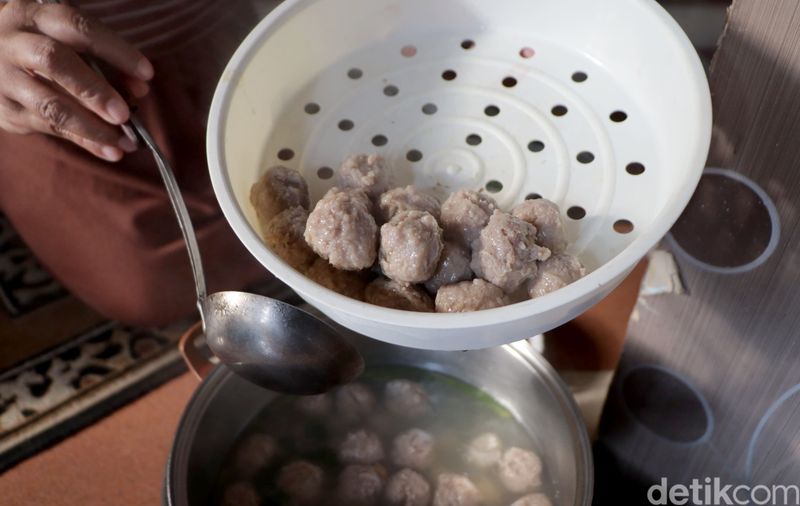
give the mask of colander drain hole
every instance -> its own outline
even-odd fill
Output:
[[[338,128],[343,131],[348,131],[353,129],[354,125],[353,121],[352,121],[348,119],[342,119],[338,124]]]
[[[442,78],[447,81],[451,81],[457,78],[457,74],[454,70],[448,69],[449,70],[445,70],[442,74]]]
[[[491,180],[487,182],[485,186],[486,190],[490,193],[499,193],[503,188],[503,184],[500,182],[496,180]]]
[[[474,48],[476,44],[473,40],[467,39],[462,41],[461,46],[462,48],[466,50],[470,50]]]
[[[525,200],[535,200],[543,198],[542,195],[541,195],[537,193],[531,193],[525,196]]]
[[[618,110],[611,113],[609,117],[611,121],[618,123],[624,122],[627,118],[627,113]]]
[[[399,91],[398,87],[393,85],[389,85],[384,88],[383,93],[388,97],[393,97],[397,95],[398,95]]]
[[[332,178],[332,177],[334,173],[333,169],[331,167],[323,166],[325,167],[320,167],[317,171],[317,175],[320,179],[325,180]]]
[[[321,109],[320,105],[316,103],[312,102],[305,104],[304,111],[308,114],[313,115],[319,113]]]
[[[401,55],[408,58],[415,56],[417,53],[417,49],[415,46],[411,45],[405,45],[401,50]]]
[[[588,164],[594,161],[595,157],[594,154],[588,151],[583,151],[579,153],[578,153],[577,157],[576,157],[579,162],[583,164]]]
[[[563,105],[555,105],[551,110],[551,112],[554,116],[559,117],[566,115],[568,111],[567,107]]]
[[[480,135],[476,134],[471,134],[466,137],[466,143],[471,146],[476,146],[481,144],[482,143],[482,139]]]
[[[520,51],[519,53],[521,57],[527,59],[532,58],[535,54],[535,50],[529,47],[523,47]]]
[[[350,68],[352,69],[348,70],[347,74],[350,79],[355,79],[353,80],[359,79],[363,76],[363,72],[361,69],[357,68]]]
[[[572,80],[577,83],[581,83],[586,81],[588,79],[588,75],[584,72],[580,71],[578,71],[572,74]]]
[[[631,175],[640,175],[645,172],[645,166],[638,162],[630,162],[626,167],[626,172]]]
[[[293,158],[295,153],[292,149],[287,148],[283,148],[279,150],[277,155],[279,160],[285,161],[289,161]]]
[[[431,103],[426,103],[428,104],[423,105],[422,110],[423,113],[427,115],[431,115],[435,114],[438,110],[438,108],[435,104]]]
[[[623,234],[628,234],[634,230],[634,226],[632,222],[626,219],[621,219],[616,221],[613,225],[613,229],[618,233]]]
[[[493,117],[497,116],[500,112],[500,108],[494,105],[489,105],[484,109],[484,113],[489,117]]]
[[[388,139],[385,135],[378,134],[373,137],[371,141],[374,146],[379,147],[384,146],[388,143]]]
[[[418,150],[414,149],[408,151],[406,156],[407,160],[411,161],[412,162],[417,162],[421,160],[423,156],[422,152]]]
[[[507,76],[509,77],[505,77],[502,81],[503,86],[507,88],[512,88],[516,86],[518,82],[517,79],[511,76]]]
[[[567,216],[571,219],[575,220],[579,220],[583,219],[586,215],[585,209],[579,206],[573,206],[567,209]]]
[[[543,142],[538,140],[534,140],[529,143],[528,146],[529,151],[534,152],[540,152],[544,150],[545,146]]]

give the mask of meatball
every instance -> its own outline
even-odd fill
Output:
[[[244,482],[238,482],[226,488],[221,502],[222,506],[259,506],[261,502],[258,492],[255,489],[250,483]]]
[[[369,155],[362,154],[349,157],[341,164],[338,174],[338,183],[341,188],[359,189],[364,191],[370,199],[376,200],[390,188],[391,175],[382,157],[375,154]]]
[[[429,212],[437,221],[440,217],[441,204],[435,197],[425,194],[412,185],[401,188],[395,188],[381,195],[378,204],[377,213],[379,220],[383,223],[390,221],[398,212],[411,210]]]
[[[476,466],[480,468],[485,468],[493,465],[502,457],[502,442],[496,434],[492,433],[484,433],[472,440],[467,450],[466,459],[469,464]]]
[[[511,506],[552,506],[552,503],[546,495],[539,493],[533,493],[520,498],[511,504]]]
[[[252,433],[239,442],[234,452],[233,459],[239,474],[245,477],[251,477],[271,462],[278,450],[278,446],[276,440],[272,437],[268,435],[260,433]]]
[[[338,456],[341,461],[345,463],[360,464],[372,464],[381,461],[384,457],[384,449],[378,434],[362,429],[357,431],[348,433],[345,437],[339,448]]]
[[[422,475],[411,469],[402,469],[389,478],[385,493],[385,498],[389,504],[399,506],[426,506],[429,504],[431,495],[431,487]]]
[[[550,251],[536,244],[536,227],[512,215],[496,210],[485,228],[481,231],[478,239],[473,242],[471,267],[476,275],[503,289],[507,293],[512,293],[525,281],[535,276],[537,269],[537,261],[546,260],[550,255]]]
[[[407,283],[415,283],[424,282],[432,276],[436,270],[443,248],[442,231],[436,220],[430,213],[422,211],[401,211],[380,228],[380,265],[384,274],[392,280]]]
[[[371,204],[365,194],[359,190],[341,190],[335,187],[330,189],[318,203],[308,217],[304,236],[307,242],[316,253],[327,260],[334,267],[345,270],[359,270],[371,267],[376,260],[378,240],[378,228],[370,211]]]
[[[481,499],[479,491],[472,481],[465,476],[451,473],[444,473],[438,476],[436,489],[434,497],[433,506],[479,506]]]
[[[452,240],[464,246],[469,247],[489,221],[490,216],[498,207],[495,201],[490,197],[482,193],[462,189],[450,195],[441,206],[441,221],[444,232],[445,238]]]
[[[512,447],[505,451],[498,463],[498,473],[501,481],[508,490],[514,493],[522,493],[530,490],[541,484],[542,466],[541,458],[533,452],[521,449],[516,447]]]
[[[428,291],[435,294],[442,286],[457,283],[461,281],[467,281],[472,279],[473,273],[470,267],[470,254],[469,250],[454,242],[450,241],[446,241],[435,272],[431,278],[425,282],[425,286]]]
[[[441,287],[435,297],[435,307],[437,312],[468,312],[494,308],[504,306],[510,303],[509,299],[501,289],[482,279],[475,279],[471,281],[466,281]]]
[[[401,283],[383,278],[378,278],[371,283],[366,287],[365,298],[366,302],[376,305],[389,308],[409,311],[428,312],[434,312],[434,303],[430,296],[422,290],[412,285]]]
[[[369,277],[368,271],[347,271],[338,269],[330,265],[327,260],[317,257],[304,273],[310,279],[325,287],[338,293],[354,299],[363,301],[365,296],[365,291]]]
[[[565,253],[560,253],[552,256],[544,262],[540,263],[537,274],[530,280],[527,287],[529,297],[534,298],[539,297],[563,287],[579,279],[585,275],[585,269],[575,257]]]
[[[317,417],[329,414],[332,404],[332,400],[328,394],[320,394],[318,395],[300,396],[295,402],[298,409],[306,415],[317,416]]]
[[[430,466],[434,457],[434,439],[431,434],[421,429],[413,428],[398,435],[394,440],[391,453],[392,462],[399,467],[406,467],[418,470],[424,470]]]
[[[563,222],[561,216],[558,206],[553,202],[546,199],[536,199],[534,200],[527,200],[515,207],[512,211],[513,215],[535,226],[537,230],[536,240],[538,244],[549,249],[554,253],[559,253],[564,251],[567,245]]]
[[[367,416],[373,411],[376,402],[374,393],[365,385],[358,383],[352,383],[339,388],[335,393],[335,398],[338,416],[353,419],[360,419]]]
[[[380,497],[385,482],[386,470],[380,465],[375,466],[356,464],[351,464],[346,467],[339,476],[338,493],[339,498],[344,504],[351,505],[367,505],[374,504]]]
[[[429,398],[424,388],[418,383],[406,380],[398,379],[387,382],[384,391],[384,396],[385,404],[388,410],[395,415],[411,418],[419,417],[428,413],[431,407]]]
[[[280,471],[276,482],[278,489],[289,496],[296,501],[304,502],[313,500],[321,494],[324,480],[323,472],[321,468],[306,461],[300,460],[291,463],[283,467]]]
[[[308,213],[303,207],[296,206],[280,212],[270,220],[263,228],[264,241],[270,249],[292,267],[297,270],[302,272],[312,264],[317,257],[305,241],[304,234]]]
[[[282,166],[276,166],[267,170],[261,178],[251,187],[250,200],[255,209],[260,226],[263,232],[268,222],[275,216],[281,212],[292,207],[301,207],[307,210],[309,206],[309,193],[307,184],[301,174],[295,170]]]

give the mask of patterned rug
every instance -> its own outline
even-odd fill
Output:
[[[57,441],[153,388],[184,370],[175,345],[180,335],[192,322],[185,321],[163,329],[132,328],[103,319],[77,301],[43,268],[4,217],[0,216],[0,359],[4,364],[0,370],[0,471]]]
[[[0,301],[7,314],[13,317],[32,311],[55,300],[66,296],[67,292],[39,263],[15,232],[6,218],[0,214]]]

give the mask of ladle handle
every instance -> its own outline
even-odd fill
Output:
[[[206,298],[207,290],[203,269],[201,256],[194,229],[183,198],[171,167],[149,132],[132,113],[129,122],[122,126],[123,132],[131,138],[133,131],[148,146],[155,160],[164,183],[187,248],[196,288],[198,304],[200,306]],[[94,59],[85,56],[86,61],[95,72],[104,77],[106,77]],[[38,3],[61,4],[62,0],[37,0]],[[202,306],[200,310],[202,317]]]
[[[141,139],[151,151],[165,185],[170,201],[177,217],[179,226],[184,238],[190,261],[199,305],[206,299],[207,291],[201,256],[194,229],[185,203],[171,167],[156,143],[137,117],[131,115],[130,124]]]

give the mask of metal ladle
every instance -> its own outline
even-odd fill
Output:
[[[129,123],[122,126],[123,131],[133,140],[140,139],[148,146],[158,166],[187,247],[196,288],[198,306],[208,346],[217,357],[237,374],[254,383],[275,391],[292,394],[318,394],[354,380],[363,370],[363,360],[357,350],[334,329],[312,315],[293,306],[271,298],[243,292],[221,292],[208,295],[202,265],[202,261],[193,226],[183,198],[171,167],[148,131],[132,113]],[[95,60],[87,56],[86,60],[90,67],[101,76],[105,75]],[[61,4],[61,0],[37,0],[41,3]]]
[[[363,370],[363,360],[358,351],[333,328],[309,313],[283,302],[256,294],[230,291],[207,294],[201,257],[193,227],[183,198],[170,165],[147,130],[135,116],[131,116],[126,133],[131,136],[131,129],[148,146],[158,166],[187,247],[196,288],[198,305],[208,346],[217,357],[237,374],[254,383],[275,391],[292,394],[318,394],[354,380]]]

